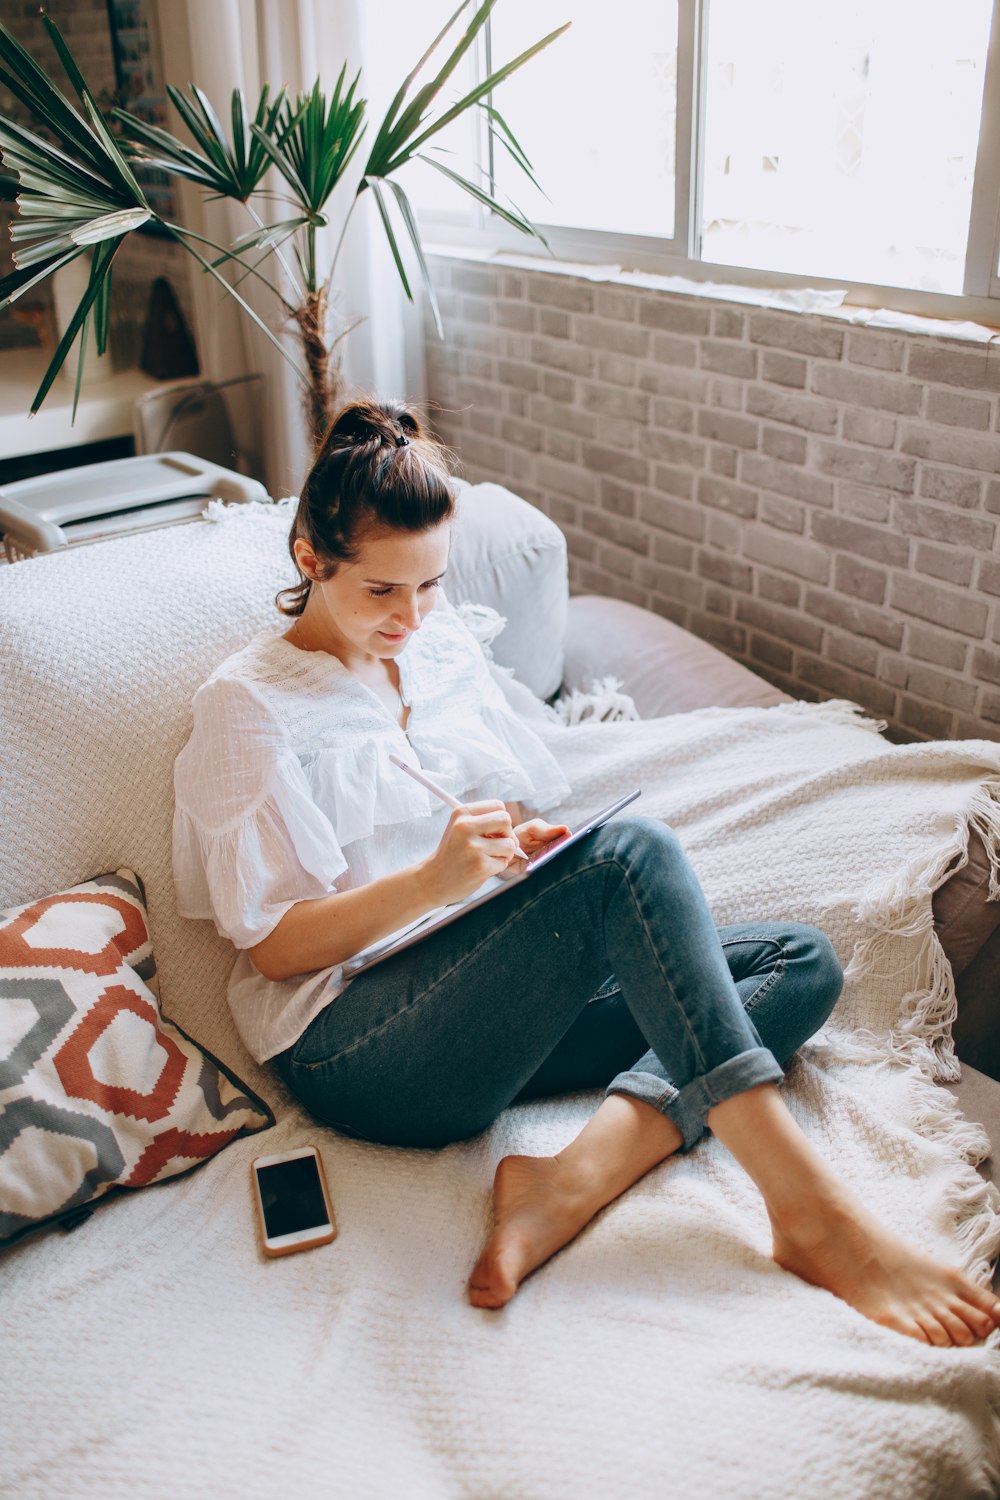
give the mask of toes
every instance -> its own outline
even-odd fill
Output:
[[[976,1309],[966,1307],[961,1311],[964,1319],[980,1338],[986,1338],[994,1331],[997,1325],[995,1317],[988,1313],[984,1313]]]
[[[468,1283],[469,1300],[476,1306],[495,1308],[501,1307],[511,1300],[517,1288],[519,1279],[511,1264],[512,1256],[495,1247],[487,1246],[473,1270]]]
[[[497,1310],[507,1304],[504,1300],[499,1300],[489,1288],[469,1286],[469,1298],[470,1304],[476,1307],[489,1310]]]
[[[953,1289],[960,1301],[980,1311],[989,1318],[991,1326],[1000,1326],[1000,1300],[989,1287],[982,1287],[960,1273],[954,1272],[952,1278]]]
[[[938,1320],[949,1335],[953,1345],[967,1347],[974,1343],[977,1336],[965,1320],[963,1311],[951,1308],[939,1308],[936,1315]]]
[[[950,1311],[958,1316],[971,1331],[974,1337],[978,1339],[987,1337],[994,1329],[996,1325],[993,1316],[961,1299],[957,1299],[951,1305]]]
[[[936,1347],[948,1347],[952,1345],[952,1339],[947,1329],[935,1315],[928,1311],[921,1311],[916,1316],[916,1320],[924,1335],[926,1342]]]
[[[910,1313],[894,1307],[890,1307],[882,1312],[872,1316],[872,1321],[890,1330],[923,1343],[931,1342],[920,1322]]]
[[[953,1288],[950,1292],[940,1288],[926,1288],[924,1297],[890,1303],[881,1315],[875,1315],[873,1320],[888,1328],[936,1347],[969,1347],[992,1332],[996,1326],[994,1306],[999,1300],[958,1273],[948,1272],[945,1281]]]
[[[504,1306],[510,1299],[510,1294],[500,1287],[495,1276],[491,1275],[490,1267],[487,1262],[481,1262],[474,1270],[468,1285],[469,1300],[472,1305],[485,1308],[498,1308]]]

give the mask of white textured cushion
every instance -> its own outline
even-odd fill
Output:
[[[125,864],[138,871],[147,888],[151,934],[160,970],[164,1010],[211,1051],[233,1063],[253,1087],[254,1069],[236,1036],[223,995],[234,952],[208,922],[184,920],[176,915],[170,856],[173,762],[190,732],[192,696],[216,665],[274,619],[273,595],[294,580],[286,547],[288,510],[250,507],[220,524],[201,521],[72,548],[0,569],[0,907],[13,906]],[[548,614],[550,631],[565,617],[565,555],[559,530],[525,502],[494,485],[465,488],[449,581],[451,598],[487,602],[507,614],[509,587],[511,626],[516,638],[529,595],[538,614],[548,589],[557,590]],[[529,670],[526,681],[551,692],[562,643],[552,640],[544,678]],[[541,665],[541,653],[524,651],[529,668]]]
[[[489,605],[506,618],[507,626],[491,647],[497,663],[513,668],[516,676],[542,698],[549,698],[562,684],[568,598],[567,546],[561,530],[540,511],[499,485],[484,483],[473,486],[460,485],[458,527],[447,579],[448,597],[457,605],[465,600]]]

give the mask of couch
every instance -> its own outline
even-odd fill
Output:
[[[458,1358],[467,1313],[460,1290],[486,1217],[494,1151],[519,1136],[503,1123],[495,1140],[436,1153],[409,1153],[341,1141],[302,1115],[271,1070],[257,1068],[242,1049],[223,1002],[232,951],[207,923],[186,922],[175,914],[170,870],[171,766],[189,731],[192,694],[219,660],[273,621],[271,599],[288,581],[287,506],[262,526],[256,508],[21,561],[0,577],[0,910],[126,865],[144,880],[163,1009],[273,1106],[275,1129],[235,1143],[192,1174],[107,1203],[72,1235],[49,1227],[0,1252],[0,1298],[8,1382],[4,1477],[17,1497],[267,1495],[537,1497],[632,1493],[639,1487],[674,1494],[691,1455],[671,1475],[672,1446],[649,1430],[665,1419],[655,1381],[637,1385],[634,1430],[624,1423],[607,1361],[611,1349],[636,1374],[679,1334],[630,1262],[622,1272],[644,1319],[609,1314],[598,1333],[584,1317],[547,1325],[565,1333],[571,1380],[562,1394],[543,1387],[544,1352],[501,1320],[476,1315],[476,1380]],[[544,515],[498,485],[463,486],[448,596],[496,608],[509,622],[491,649],[540,699],[614,675],[646,718],[714,705],[770,707],[786,695],[668,622],[617,600],[568,596],[565,539]],[[316,1138],[323,1142],[342,1236],[327,1250],[268,1263],[256,1245],[247,1171],[252,1156]],[[996,926],[984,854],[976,852],[935,895],[937,929],[960,977],[989,945]],[[710,1420],[700,1441],[705,1493],[791,1495],[789,1475],[814,1472],[789,1444],[784,1470],[715,1470]],[[1000,1127],[1000,1086],[973,1065],[994,1059],[988,1027],[972,1028],[958,1095],[970,1117]],[[858,1477],[835,1442],[803,1494],[886,1495]],[[471,1226],[452,1224],[441,1204],[424,1218],[410,1196],[416,1161],[424,1182],[475,1196]],[[571,1461],[555,1436],[573,1391],[591,1412],[587,1450]],[[551,1100],[533,1108],[537,1141],[558,1140],[577,1104]],[[581,1313],[599,1275],[583,1249],[575,1266]],[[934,1442],[928,1420],[925,1473],[955,1478]],[[545,1434],[525,1433],[521,1400],[544,1415]],[[425,1346],[415,1347],[411,1300],[423,1300]],[[850,1438],[875,1460],[878,1424]],[[980,1019],[989,994],[969,990],[959,1001]],[[490,1392],[515,1392],[490,1422]],[[740,1391],[734,1384],[726,1420],[740,1425]],[[625,1206],[616,1232],[626,1248],[633,1233]],[[948,1493],[987,1493],[967,1477]]]

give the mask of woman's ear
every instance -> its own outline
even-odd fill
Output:
[[[319,566],[317,557],[310,543],[303,538],[297,538],[293,545],[294,556],[301,573],[306,577],[314,581],[319,577]]]

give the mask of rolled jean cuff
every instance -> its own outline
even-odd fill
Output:
[[[620,1073],[608,1086],[606,1094],[622,1094],[650,1104],[674,1122],[683,1136],[681,1151],[689,1151],[705,1131],[708,1110],[730,1097],[765,1083],[780,1083],[785,1074],[769,1049],[758,1047],[736,1055],[678,1090],[666,1080],[651,1072],[639,1071]]]

